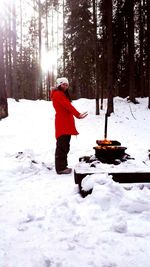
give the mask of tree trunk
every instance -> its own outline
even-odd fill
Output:
[[[148,0],[147,1],[147,34],[148,38],[147,42],[148,46],[148,75],[147,73],[148,79],[148,97],[149,95],[148,102],[148,107],[150,110],[150,1]]]
[[[113,111],[114,113],[113,96],[114,95],[113,88],[113,58],[112,45],[113,47],[112,38],[112,0],[104,0],[108,3],[106,4],[107,8],[107,28],[106,26],[107,32],[107,84],[108,100],[107,113],[108,117]]]
[[[43,91],[42,80],[42,76],[41,61],[42,46],[42,42],[41,29],[41,0],[38,0],[38,9],[39,13],[38,16],[39,14],[38,20],[39,18],[39,26],[38,24],[39,28],[39,98],[42,99],[43,99]]]
[[[97,9],[96,1],[94,0],[92,1],[93,5],[93,16],[94,32],[94,38],[95,50],[94,48],[95,56],[95,72],[96,88],[96,95],[95,93],[96,99],[96,115],[99,115],[100,114],[99,103],[99,84],[98,69],[98,53],[97,38],[97,13],[96,9]]]
[[[16,101],[19,101],[19,95],[17,81],[17,59],[16,42],[17,35],[16,30],[16,11],[15,2],[13,2],[12,15],[13,13],[12,21],[13,19],[12,23],[13,27],[13,36],[12,40],[13,50],[13,68],[12,72],[13,84],[13,95]]]
[[[4,65],[4,61],[3,44],[3,38],[2,29],[0,26],[0,120],[8,116],[8,109],[7,98],[5,84],[5,76]]]
[[[22,0],[20,0],[19,6],[20,12],[20,63],[19,61],[20,65],[20,66],[21,71],[23,67],[22,66],[22,62],[23,62],[22,58],[23,54],[23,48],[22,50],[23,46],[23,22],[22,7]],[[20,95],[20,98],[24,98],[24,92],[22,84],[22,76],[19,78],[21,79],[20,82],[20,87],[19,85],[20,93],[19,91]]]
[[[8,82],[10,86],[10,88],[9,86],[10,92],[9,97],[14,97],[13,94],[13,88],[12,83],[13,85],[12,69],[12,52],[11,54],[12,48],[12,44],[11,46],[12,40],[12,35],[11,20],[12,11],[12,7],[10,4],[9,9],[9,15],[10,13],[8,20],[9,20],[8,24],[9,22],[8,40],[8,65],[9,63],[8,68]]]
[[[140,0],[139,9],[139,21],[140,27],[139,34],[140,50],[140,60],[139,64],[140,72],[140,96],[143,97],[144,95],[144,72],[143,57],[143,39],[144,35],[143,33],[144,29],[144,25],[143,18],[144,20],[143,16],[146,14],[143,15],[143,1]]]
[[[54,50],[54,18],[53,5],[52,8],[52,15],[51,30],[51,46],[52,56],[53,58]],[[52,65],[51,76],[51,85],[54,86],[54,66],[53,59],[52,57],[52,62],[51,67]]]
[[[65,5],[64,0],[63,1],[63,74],[65,77],[65,34],[64,29],[65,29],[64,25],[65,21],[64,23],[65,15]]]
[[[128,28],[128,53],[129,75],[129,98],[131,102],[136,103],[135,96],[135,66],[134,55],[135,51],[134,44],[134,0],[126,0],[127,6],[127,10],[128,10],[127,14]]]
[[[46,37],[45,35],[46,43],[46,51],[48,54],[49,50],[49,37],[48,22],[48,1],[46,0],[46,15],[45,13],[46,17],[46,26],[45,24],[46,32],[45,30]],[[46,96],[47,100],[49,100],[49,96],[50,84],[50,76],[49,69],[47,70],[46,85]]]
[[[5,41],[5,63],[4,61],[5,66],[5,70],[6,78],[5,76],[6,87],[7,93],[7,97],[12,97],[11,86],[12,82],[11,75],[11,66],[10,61],[11,55],[10,57],[8,56],[12,54],[10,53],[9,52],[10,44],[9,42],[11,38],[10,37],[10,30],[9,26],[10,26],[8,21],[5,21],[5,28],[8,34],[8,36],[6,36]]]

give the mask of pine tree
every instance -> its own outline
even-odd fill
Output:
[[[94,67],[93,69],[94,61],[94,29],[92,21],[91,23],[90,1],[76,1],[66,0],[66,11],[65,16],[68,16],[68,20],[65,26],[65,73],[68,77],[71,83],[73,90],[74,97],[78,98],[79,97],[85,97],[89,98],[94,96],[94,89],[95,85],[94,74]]]

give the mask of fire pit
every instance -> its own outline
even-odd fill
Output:
[[[128,160],[126,159],[131,159],[130,155],[125,152],[125,150],[128,148],[121,146],[121,142],[114,140],[107,140],[107,132],[108,116],[106,112],[105,117],[105,123],[104,136],[104,140],[96,140],[96,144],[98,144],[94,147],[93,147],[95,151],[95,157],[89,157],[85,156],[80,158],[79,161],[84,161],[88,163],[90,163],[93,161],[97,160],[103,163],[112,164],[117,165],[124,161]]]
[[[95,149],[95,155],[97,159],[98,159],[103,163],[114,164],[118,164],[122,162],[120,161],[125,161],[127,158],[127,154],[125,153],[126,147],[110,146],[97,146],[93,148]]]
[[[122,147],[120,142],[119,142],[115,140],[107,140],[107,132],[108,116],[106,112],[105,117],[105,125],[104,136],[104,140],[96,140],[97,146],[94,147],[95,153],[96,158],[102,162],[103,163],[114,164],[118,164],[122,161],[125,161],[129,156],[129,155],[125,153],[126,147]]]
[[[125,152],[126,147],[121,146],[121,143],[115,140],[107,140],[107,128],[108,116],[106,113],[105,117],[105,121],[104,140],[96,140],[96,145],[97,146],[93,147],[95,151],[95,155],[89,156],[84,156],[79,158],[79,162],[76,167],[74,171],[74,178],[75,182],[79,187],[79,191],[82,197],[84,197],[92,193],[92,189],[88,190],[89,191],[84,191],[82,187],[82,181],[87,175],[98,174],[100,175],[106,173],[113,181],[121,183],[140,183],[143,188],[143,183],[147,183],[150,184],[150,174],[149,169],[145,171],[145,164],[144,167],[144,171],[139,170],[139,171],[135,170],[133,173],[133,168],[135,164],[130,163],[131,169],[127,169],[126,165],[122,164],[122,167],[113,165],[118,165],[128,160],[128,159],[133,160],[135,158],[131,158],[130,155]],[[150,158],[150,149],[149,151],[149,160]],[[103,165],[105,162],[106,166]]]

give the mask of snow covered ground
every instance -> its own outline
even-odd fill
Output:
[[[150,267],[150,190],[145,186],[141,191],[136,184],[131,190],[127,190],[122,186],[114,182],[104,174],[96,174],[86,179],[83,185],[88,187],[92,180],[93,192],[84,199],[78,194],[78,187],[74,182],[74,173],[67,175],[56,175],[54,167],[55,137],[54,132],[54,111],[51,102],[21,100],[17,102],[9,98],[9,117],[0,121],[0,267],[131,267]],[[115,105],[115,111],[108,120],[108,139],[121,141],[122,146],[127,146],[127,152],[136,159],[126,162],[121,165],[124,169],[143,170],[150,171],[150,161],[148,155],[148,149],[150,149],[150,112],[147,98],[138,99],[140,104],[136,105],[129,103],[124,99],[116,97],[114,101]],[[73,168],[78,164],[79,157],[94,154],[93,148],[96,144],[96,139],[104,139],[104,118],[106,107],[106,100],[104,104],[104,108],[99,116],[95,115],[95,100],[81,99],[73,102],[74,106],[81,112],[88,111],[88,117],[82,120],[76,120],[76,126],[80,133],[78,137],[72,137],[69,158],[69,166]],[[101,164],[102,171],[106,171],[115,167]]]

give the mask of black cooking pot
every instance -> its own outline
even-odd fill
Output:
[[[126,147],[118,146],[109,146],[105,145],[107,146],[98,146],[94,147],[95,153],[96,158],[100,160],[101,162],[112,163],[114,160],[119,159],[121,160],[126,154],[125,155],[125,150],[127,149]]]

